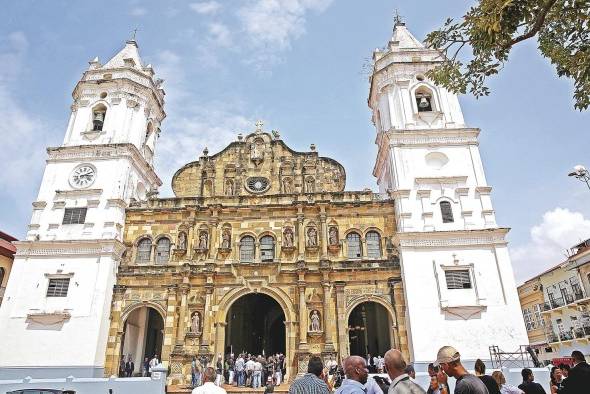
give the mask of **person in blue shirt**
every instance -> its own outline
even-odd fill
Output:
[[[346,378],[336,392],[336,394],[365,394],[366,390],[364,386],[367,381],[369,372],[367,366],[366,360],[364,358],[357,356],[348,356],[343,362],[343,366]]]

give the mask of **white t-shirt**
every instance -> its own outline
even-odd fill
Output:
[[[197,387],[192,390],[192,394],[227,394],[226,390],[222,388],[215,385],[215,384],[211,382],[207,382],[201,386]]]

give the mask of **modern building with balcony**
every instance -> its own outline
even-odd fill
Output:
[[[549,363],[552,359],[570,356],[573,350],[580,350],[586,355],[590,355],[590,239],[570,248],[568,259],[536,276],[528,280],[518,288],[519,295],[530,344],[542,362]]]

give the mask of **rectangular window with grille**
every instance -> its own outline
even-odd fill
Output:
[[[66,297],[68,292],[70,278],[50,278],[49,283],[46,295],[48,297]]]
[[[65,208],[64,216],[63,219],[62,224],[84,224],[87,210],[87,208]]]
[[[463,270],[446,270],[445,275],[448,289],[468,289],[472,288],[470,277],[470,273],[468,269]]]

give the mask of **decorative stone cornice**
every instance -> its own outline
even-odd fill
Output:
[[[398,129],[391,129],[384,134],[392,147],[403,146],[436,146],[459,145],[478,145],[478,138],[480,130],[476,128],[459,128],[449,129],[442,128],[438,129],[422,129],[418,130]]]
[[[75,189],[73,190],[56,190],[55,195],[56,199],[59,199],[67,197],[95,196],[102,194],[103,189]]]
[[[19,241],[14,243],[17,248],[16,256],[24,258],[50,257],[52,256],[59,257],[90,256],[109,256],[115,260],[119,260],[121,257],[125,248],[123,244],[117,240],[65,240],[63,241]]]
[[[417,184],[464,184],[467,180],[468,176],[455,176],[451,177],[443,176],[438,177],[418,177],[414,179]]]
[[[141,154],[135,145],[128,143],[119,143],[117,144],[81,145],[73,146],[51,147],[47,148],[48,156],[48,162],[71,161],[94,160],[110,160],[118,158],[126,158],[130,159],[140,172],[146,176],[150,182],[161,186],[162,182],[155,172],[153,168]]]
[[[508,245],[505,237],[509,230],[508,228],[495,228],[493,229],[471,230],[445,231],[421,232],[416,232],[398,233],[397,235],[399,242],[401,248],[426,248],[455,247],[461,246],[484,245]]]

